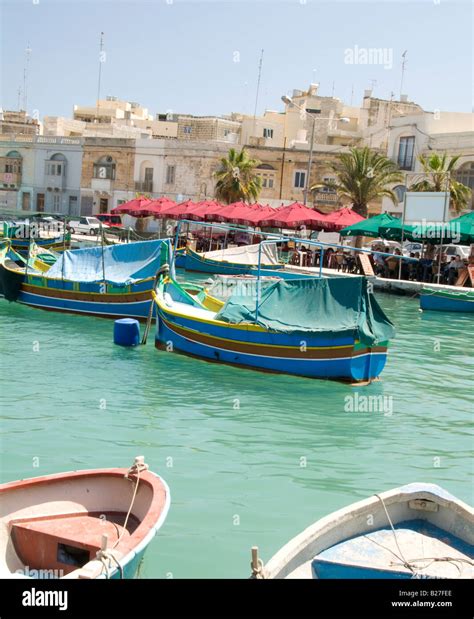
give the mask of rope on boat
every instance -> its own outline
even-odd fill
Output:
[[[405,567],[411,571],[415,576],[417,573],[415,563],[425,561],[429,561],[431,562],[420,569],[426,570],[432,563],[439,562],[446,562],[451,563],[457,568],[459,575],[461,571],[457,563],[465,563],[474,567],[474,561],[460,557],[430,557],[414,558],[407,561],[403,555],[397,540],[396,532],[383,500],[378,494],[374,494],[381,502],[393,533],[396,545],[401,556],[399,556],[389,548],[378,542],[366,535],[365,537],[375,544],[385,549],[397,558],[401,563]],[[391,565],[400,565],[397,563],[392,561]]]
[[[137,477],[131,501],[123,526],[122,530],[111,550],[115,549],[120,542],[126,531],[129,518],[135,501],[140,480],[140,472],[148,470],[148,466],[144,461],[144,456],[139,456],[135,458],[134,464],[130,467],[125,475],[125,478],[130,479],[131,474]],[[123,580],[123,567],[111,551],[107,550],[108,536],[104,535],[101,549],[96,556],[98,560],[102,562],[103,568],[105,568],[107,579],[112,571],[111,562],[113,561],[119,569],[120,577]]]
[[[399,546],[397,537],[395,529],[385,504],[381,496],[377,494],[374,495],[381,501],[383,507],[389,523],[394,537],[395,543],[401,556],[396,558],[400,558],[404,566],[408,569],[415,575],[415,569],[411,565],[405,558]],[[391,552],[396,556],[396,553]],[[370,540],[373,541],[375,540]]]

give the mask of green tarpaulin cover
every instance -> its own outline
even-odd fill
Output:
[[[215,318],[232,324],[253,323],[274,331],[285,333],[302,332],[324,334],[344,333],[351,334],[364,344],[371,345],[386,341],[394,337],[394,327],[367,288],[367,281],[363,276],[349,278],[309,278],[278,281],[267,285],[261,292],[257,318],[255,322],[256,304],[256,295],[241,295],[237,293],[231,296]]]

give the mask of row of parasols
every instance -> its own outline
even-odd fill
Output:
[[[325,214],[316,209],[297,202],[277,208],[257,203],[249,204],[242,202],[237,202],[227,205],[211,200],[196,202],[189,200],[179,203],[164,197],[156,200],[138,198],[122,204],[110,212],[114,214],[125,214],[135,217],[152,217],[160,219],[185,219],[195,221],[219,222],[264,228],[281,228],[298,229],[302,227],[313,230],[322,230],[330,232],[337,232],[348,226],[361,222],[365,219],[347,206],[329,214]]]

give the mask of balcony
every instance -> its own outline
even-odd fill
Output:
[[[113,190],[113,180],[109,179],[97,178],[91,178],[91,188],[96,191],[111,193]]]
[[[135,191],[139,192],[152,193],[153,193],[153,181],[151,180],[147,180],[143,181],[135,181]]]
[[[14,190],[18,189],[21,184],[21,174],[15,173],[4,172],[0,177],[0,188],[5,189],[10,189]]]
[[[54,189],[64,190],[66,187],[66,178],[65,174],[58,175],[48,174],[44,174],[44,186]]]

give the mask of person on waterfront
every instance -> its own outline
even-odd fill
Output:
[[[375,270],[376,275],[381,275],[385,277],[387,268],[385,261],[385,257],[382,253],[386,249],[382,247],[378,247],[377,250],[373,252],[373,259]]]
[[[465,268],[465,262],[458,256],[454,256],[451,260],[447,267],[447,281],[448,285],[455,285],[455,283],[458,278],[460,269]]]

